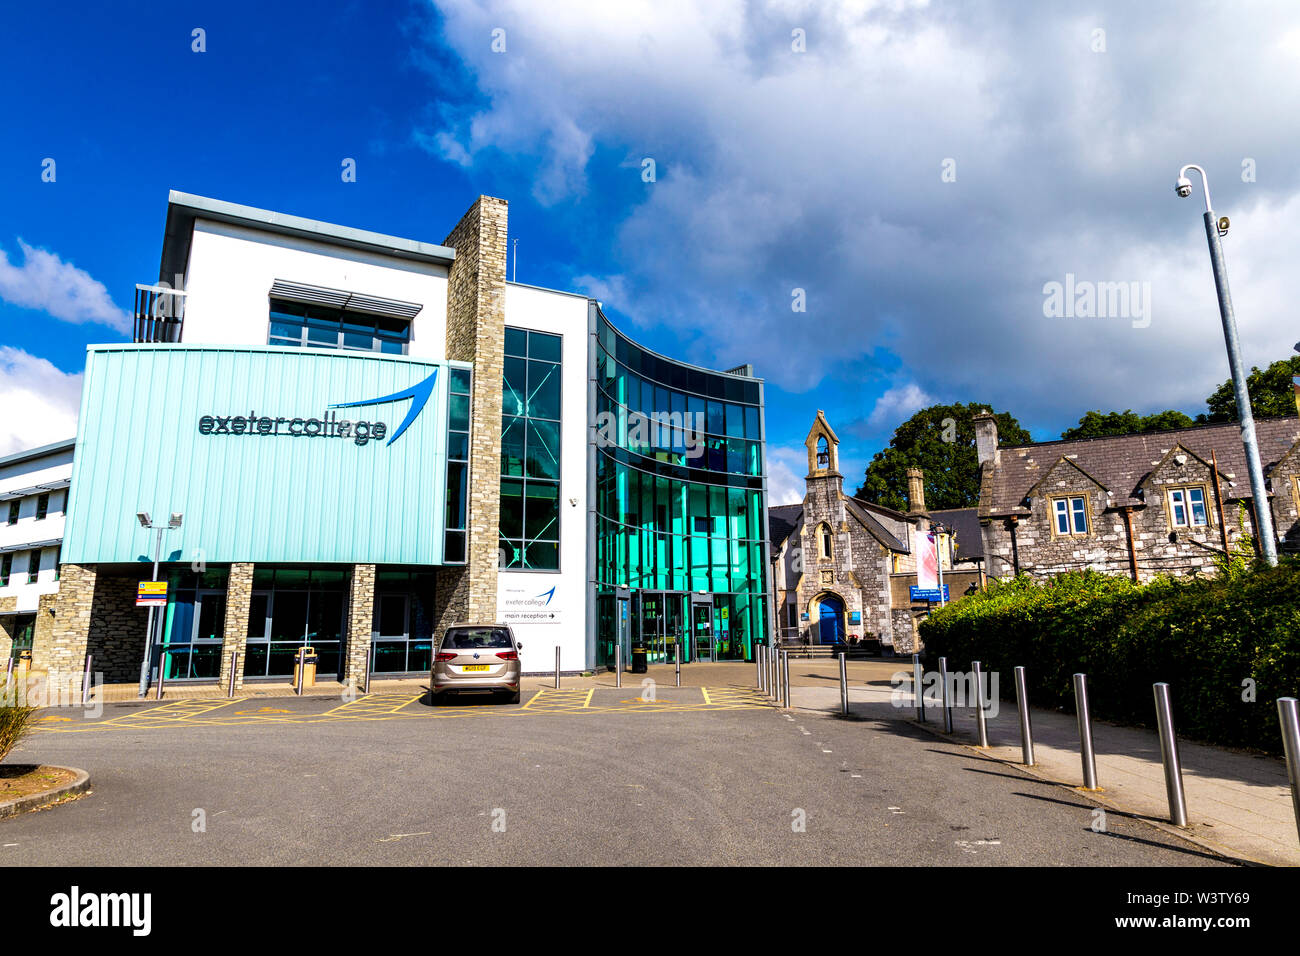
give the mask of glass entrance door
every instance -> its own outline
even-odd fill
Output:
[[[691,603],[692,637],[691,659],[695,661],[713,661],[713,608],[712,601],[708,599],[702,601],[693,598]]]
[[[685,595],[678,593],[665,593],[664,598],[664,626],[665,662],[672,663],[675,659],[675,649],[681,646],[681,659],[683,663],[689,660],[689,649],[686,641],[687,629],[685,625],[684,604]]]
[[[665,663],[664,594],[661,592],[640,592],[640,639],[647,649],[647,663]]]

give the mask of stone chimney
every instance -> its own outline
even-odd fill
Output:
[[[991,462],[995,465],[999,462],[998,441],[998,432],[996,419],[990,410],[975,415],[972,419],[976,434],[976,446],[978,463],[982,466],[987,462]]]
[[[908,490],[907,494],[908,500],[908,513],[922,513],[926,511],[924,488],[924,477],[922,469],[910,468],[906,470]]]

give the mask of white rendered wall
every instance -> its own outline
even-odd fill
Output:
[[[185,285],[187,293],[182,337],[185,343],[267,345],[269,325],[269,290],[277,279],[422,304],[423,308],[413,320],[409,356],[430,359],[445,359],[447,280],[445,267],[263,232],[256,229],[201,219],[195,220]]]
[[[560,572],[501,570],[498,575],[498,620],[509,623],[523,646],[521,657],[524,673],[554,671],[556,646],[561,648],[561,668],[567,672],[586,669],[586,614],[587,574],[586,533],[587,507],[587,396],[588,302],[586,297],[506,283],[505,325],[562,336]],[[525,609],[521,601],[547,601],[546,594],[554,587],[554,593],[545,606],[534,603],[529,610],[540,618],[529,622],[510,619]],[[554,621],[539,616],[555,613]]]
[[[13,562],[8,587],[0,587],[0,600],[16,598],[16,613],[29,613],[37,610],[39,595],[57,592],[56,568],[57,544],[46,545],[42,550],[39,575],[36,581],[29,580],[28,572],[30,549],[21,548],[24,544],[63,539],[67,488],[61,488],[49,492],[47,516],[39,521],[36,517],[37,494],[26,495],[21,499],[18,522],[12,526],[7,524],[10,500],[0,500],[0,549],[12,555]],[[62,452],[0,467],[0,494],[40,485],[67,481],[72,474],[72,449]]]

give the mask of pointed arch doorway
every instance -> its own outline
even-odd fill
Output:
[[[836,644],[845,642],[846,628],[843,600],[837,595],[828,592],[821,595],[815,602],[818,613],[818,644]]]

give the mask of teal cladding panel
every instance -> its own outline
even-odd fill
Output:
[[[163,532],[163,561],[440,564],[443,550],[448,363],[329,350],[159,345],[155,346],[91,346],[88,354],[62,558],[66,563],[89,564],[152,560],[155,532],[140,527],[135,513],[146,510],[156,524],[166,524],[170,512],[184,512],[182,529]],[[328,411],[342,419],[385,424],[385,438],[357,444],[354,438],[284,435],[293,418],[324,419]],[[202,416],[248,416],[283,418],[277,434],[201,434]],[[389,443],[418,397],[350,408],[326,409],[331,404],[366,401],[417,386],[436,373],[431,396],[405,432]]]

